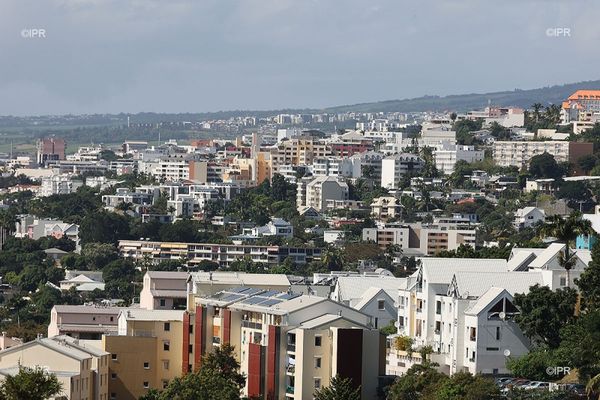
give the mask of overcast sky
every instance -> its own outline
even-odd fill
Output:
[[[599,78],[600,52],[600,0],[181,0],[0,0],[0,115],[23,115],[122,112],[198,112],[238,109],[274,109],[290,107],[320,107],[401,98],[530,88]],[[569,28],[571,36],[555,37],[548,34],[550,28]],[[28,38],[28,29],[44,29],[46,38]]]

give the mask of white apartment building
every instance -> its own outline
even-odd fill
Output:
[[[79,187],[83,186],[83,181],[79,179],[74,179],[73,175],[69,174],[56,174],[51,176],[46,176],[41,178],[41,185],[39,193],[39,197],[47,197],[53,195],[67,194],[74,193]]]
[[[453,173],[456,162],[460,160],[465,161],[470,163],[483,160],[484,156],[484,151],[476,150],[474,146],[456,145],[450,145],[440,149],[434,150],[433,154],[435,161],[435,165],[438,170],[446,175],[449,175]]]
[[[385,221],[389,219],[394,218],[401,215],[402,207],[399,199],[395,197],[386,196],[388,197],[381,197],[373,199],[371,206],[371,214],[375,219]]]
[[[418,172],[423,167],[424,161],[417,155],[409,153],[402,153],[386,157],[382,161],[381,186],[388,189],[399,189],[398,184],[402,176],[410,172]]]
[[[520,312],[515,305],[513,296],[517,293],[525,293],[535,284],[548,286],[553,290],[567,286],[566,272],[558,264],[559,253],[565,248],[563,244],[553,244],[545,249],[514,249],[508,261],[501,259],[453,259],[450,264],[446,258],[422,258],[420,267],[407,281],[406,286],[399,289],[398,333],[413,338],[416,348],[430,344],[434,351],[430,359],[438,363],[443,372],[451,374],[461,371],[489,374],[506,374],[505,360],[508,356],[518,357],[528,352],[530,343],[513,319]],[[388,372],[401,373],[420,360],[392,347],[388,349]],[[571,273],[572,278],[579,276],[591,259],[589,250],[576,250],[577,262]]]
[[[313,176],[336,176],[350,178],[358,178],[362,176],[360,159],[349,157],[321,157],[313,159],[312,170]]]
[[[386,248],[390,245],[398,245],[403,249],[408,249],[410,246],[410,235],[411,229],[407,226],[402,227],[371,228],[364,228],[363,230],[362,237],[363,241],[371,241],[379,245],[380,248]]]
[[[525,208],[518,209],[515,213],[515,218],[514,222],[515,228],[519,230],[532,227],[541,222],[542,224],[545,220],[545,210],[535,207],[523,207]]]
[[[317,211],[321,212],[327,209],[327,200],[348,200],[349,190],[347,183],[337,177],[327,176],[329,177],[321,176],[313,179],[309,178],[298,181],[297,186],[297,207],[299,208],[307,206],[312,207]]]

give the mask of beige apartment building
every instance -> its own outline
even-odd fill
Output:
[[[103,349],[110,353],[109,373],[110,400],[134,400],[147,393],[149,389],[164,389],[170,380],[182,375],[182,354],[184,350],[182,346],[183,331],[182,326],[184,311],[174,310],[158,310],[128,309],[121,312],[119,316],[119,327],[117,335],[107,335],[103,337]]]
[[[589,143],[562,141],[496,141],[493,146],[493,152],[494,162],[498,165],[504,167],[514,166],[520,168],[526,166],[531,158],[537,155],[541,155],[545,152],[553,156],[557,162],[570,162],[574,163],[583,156],[593,153],[593,144]]]
[[[370,206],[371,208],[371,214],[375,219],[384,221],[395,218],[401,215],[402,206],[399,199],[395,197],[390,196],[386,197],[374,198]]]
[[[62,385],[62,392],[54,399],[81,400],[109,400],[108,375],[109,354],[99,348],[94,347],[76,339],[64,336],[60,336],[52,338],[41,338],[0,351],[0,380],[9,375],[16,375],[19,371],[19,366],[31,368],[42,368],[50,373],[54,374]]]
[[[333,376],[338,375],[351,378],[354,385],[361,387],[362,399],[375,398],[378,384],[378,377],[385,370],[385,341],[379,331],[373,327],[372,317],[361,312],[326,298],[244,287],[237,287],[204,297],[190,295],[187,312],[184,317],[183,348],[189,348],[190,352],[184,355],[183,365],[184,373],[200,366],[203,355],[227,342],[234,346],[241,370],[248,378],[242,394],[246,396],[273,399],[312,399],[315,390],[328,385]]]
[[[325,157],[331,155],[331,150],[329,146],[319,139],[311,136],[300,136],[291,138],[283,141],[271,149],[271,160],[274,172],[277,172],[277,166],[289,164],[296,166],[301,165],[312,165],[315,157]]]
[[[321,176],[314,178],[301,179],[297,183],[297,208],[307,207],[311,207],[320,212],[327,210],[327,205],[328,201],[348,201],[349,197],[349,189],[348,185],[343,179],[332,176]]]
[[[60,335],[67,335],[79,339],[96,340],[100,340],[103,334],[113,334],[117,332],[117,321],[119,313],[122,309],[117,307],[101,306],[96,305],[90,306],[56,305],[51,309],[50,323],[48,327],[48,338]]]
[[[143,287],[140,293],[140,307],[148,310],[161,309],[171,310],[174,309],[185,309],[187,294],[187,282],[189,275],[187,272],[155,271],[147,271],[143,279]]]

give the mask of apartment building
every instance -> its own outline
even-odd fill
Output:
[[[561,112],[561,122],[564,124],[583,122],[590,119],[595,115],[600,114],[600,90],[577,90],[562,103]]]
[[[401,216],[402,206],[399,199],[395,197],[387,196],[389,197],[381,197],[373,199],[371,203],[371,215],[376,219],[382,221],[386,221]]]
[[[415,224],[390,225],[383,227],[363,229],[363,240],[376,242],[380,248],[385,249],[390,245],[398,245],[403,249],[417,250],[418,253],[431,256],[439,254],[441,251],[454,250],[463,244],[468,246],[475,247],[476,235],[476,230],[468,221],[464,222],[460,221],[452,223],[450,218],[449,220],[430,224],[415,223]]]
[[[358,178],[362,176],[361,169],[360,159],[344,157],[326,157],[322,158],[315,158],[312,165],[312,172],[314,176],[336,176],[350,178]]]
[[[206,297],[195,297],[190,300],[184,322],[183,343],[191,345],[191,352],[184,354],[183,367],[184,373],[199,366],[203,355],[224,343],[234,345],[241,370],[248,378],[242,394],[249,397],[263,397],[275,399],[311,399],[315,390],[328,385],[332,377],[337,375],[350,378],[355,387],[361,386],[361,398],[376,398],[377,378],[384,370],[383,358],[385,350],[383,336],[373,327],[371,317],[359,311],[325,298],[244,287],[237,287]]]
[[[417,172],[423,167],[424,161],[417,155],[409,153],[402,153],[382,158],[381,181],[381,186],[388,189],[398,189],[400,180],[405,174]]]
[[[349,194],[349,188],[346,182],[339,178],[331,176],[320,176],[315,178],[305,178],[298,181],[297,186],[297,207],[312,207],[317,211],[321,212],[327,209],[327,200],[348,200]]]
[[[480,150],[475,150],[475,146],[457,145],[450,145],[436,150],[433,152],[435,163],[437,170],[447,175],[453,174],[455,165],[457,161],[465,161],[470,163],[484,160],[484,151]]]
[[[525,207],[520,209],[518,209],[515,213],[514,227],[518,230],[526,228],[530,228],[536,225],[545,221],[545,210],[535,207]]]
[[[147,192],[133,191],[129,188],[117,188],[115,195],[102,195],[102,201],[105,208],[111,211],[115,210],[119,205],[126,204],[130,204],[134,206],[151,206],[153,203],[155,198],[157,198],[160,192],[159,193],[158,187],[155,191]]]
[[[557,162],[567,162],[576,163],[579,158],[593,153],[593,143],[559,141],[496,141],[493,145],[493,156],[496,164],[503,167],[514,166],[520,168],[525,167],[533,156],[540,155],[546,152],[554,157]]]
[[[193,243],[165,242],[120,240],[118,248],[121,256],[126,258],[141,259],[147,258],[156,263],[165,260],[185,260],[188,265],[192,266],[197,265],[204,261],[214,262],[225,268],[235,261],[245,258],[249,258],[255,262],[260,262],[272,265],[277,265],[283,262],[289,256],[295,263],[304,264],[320,259],[322,251],[320,248],[301,248],[282,246],[268,246],[260,245]]]
[[[391,245],[397,245],[404,249],[408,249],[410,246],[410,238],[411,230],[409,226],[401,226],[399,227],[371,228],[364,228],[362,235],[363,241],[370,241],[376,243],[380,248],[384,249]]]
[[[166,310],[181,309],[185,309],[187,294],[187,282],[189,275],[187,272],[166,271],[147,271],[144,276],[142,289],[140,293],[140,307],[149,310],[162,309]]]
[[[281,141],[271,149],[271,161],[275,170],[277,170],[277,166],[281,165],[290,164],[294,166],[303,165],[312,165],[313,161],[315,157],[325,157],[331,155],[331,149],[325,142],[318,138],[311,136],[300,136],[289,138]]]
[[[63,138],[50,137],[38,140],[37,145],[37,163],[40,165],[45,165],[47,161],[61,160],[65,160],[66,143]]]
[[[161,310],[127,309],[120,313],[118,319],[118,334],[108,335],[103,336],[102,343],[104,350],[110,353],[109,371],[110,377],[109,387],[111,400],[135,400],[145,394],[151,389],[162,389],[166,387],[171,379],[181,376],[182,354],[191,349],[182,347],[184,310]]]
[[[109,378],[108,373],[109,353],[79,340],[64,336],[58,336],[53,338],[41,338],[0,351],[0,380],[7,376],[19,374],[19,367],[42,368],[55,375],[62,386],[61,394],[57,397],[69,400],[109,400]]]
[[[47,197],[53,195],[60,195],[74,193],[79,188],[83,186],[83,180],[79,179],[75,179],[73,175],[69,174],[53,174],[55,175],[42,177],[39,195],[41,197]]]
[[[103,334],[112,334],[117,332],[117,319],[121,308],[113,307],[91,306],[56,305],[51,309],[50,322],[48,328],[48,338],[56,336],[65,335],[78,339],[99,340]]]
[[[514,294],[527,293],[530,287],[536,284],[548,286],[552,291],[567,286],[567,274],[560,266],[558,260],[565,244],[553,244],[544,249],[514,249],[508,261],[501,259],[453,259],[453,263],[448,263],[448,259],[431,257],[422,259],[419,269],[407,279],[406,286],[399,289],[398,334],[413,337],[416,347],[431,345],[434,350],[430,360],[438,363],[443,372],[451,374],[461,371],[489,374],[505,374],[509,372],[505,366],[506,356],[518,357],[528,352],[530,343],[513,320],[519,312],[514,303]],[[388,350],[388,372],[401,373],[419,360],[391,347]],[[591,259],[589,250],[576,250],[576,264],[571,272],[573,278],[579,276]]]

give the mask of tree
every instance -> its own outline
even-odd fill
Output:
[[[405,374],[396,380],[389,390],[387,400],[407,400],[434,399],[436,386],[448,378],[445,374],[437,371],[434,364],[427,363],[425,364],[416,364],[409,368]]]
[[[544,347],[533,349],[528,353],[518,358],[509,357],[507,361],[506,366],[510,371],[512,375],[533,380],[546,381],[552,377],[548,375],[547,370],[548,366],[563,365],[557,360],[557,356],[554,351]],[[560,378],[558,375],[556,378]]]
[[[34,368],[20,367],[18,374],[13,376],[7,375],[2,386],[1,393],[6,400],[44,400],[57,395],[61,392],[62,386],[55,375],[50,374],[39,368]]]
[[[575,320],[574,311],[577,300],[577,290],[570,288],[559,289],[553,292],[549,287],[537,284],[532,286],[527,294],[515,294],[514,298],[516,306],[522,311],[516,316],[515,320],[525,335],[533,341],[551,348],[557,348],[561,343],[560,329],[565,325]]]
[[[81,222],[80,229],[80,237],[83,244],[93,242],[117,244],[119,239],[125,239],[129,238],[129,219],[122,215],[102,210],[90,213],[85,216]]]
[[[587,174],[594,169],[598,161],[597,157],[594,155],[590,154],[580,157],[577,161],[577,165]]]
[[[583,299],[583,304],[586,309],[595,310],[600,310],[600,245],[596,244],[592,249],[591,255],[592,259],[588,266],[585,269],[576,282],[577,286],[579,289]]]
[[[330,380],[330,385],[322,388],[315,391],[314,396],[314,400],[361,400],[361,395],[360,386],[356,387],[352,384],[352,380],[349,378],[344,378],[337,375]]]
[[[562,177],[564,171],[558,164],[552,155],[546,152],[542,154],[538,155],[532,157],[529,162],[529,167],[528,171],[531,176],[535,178],[551,178],[558,179]]]
[[[246,378],[239,371],[240,366],[233,353],[234,349],[230,344],[223,344],[205,357],[200,369],[184,376],[173,379],[162,392],[150,391],[147,395],[140,398],[141,400],[239,400],[241,389],[245,386]]]
[[[576,263],[576,254],[571,254],[570,247],[571,243],[580,235],[590,235],[594,233],[590,220],[583,219],[581,213],[575,212],[565,219],[558,214],[547,219],[545,224],[539,230],[540,236],[545,237],[553,237],[565,244],[564,249],[559,257],[559,263],[567,271],[567,287],[570,287],[570,271]]]
[[[500,392],[494,381],[488,378],[485,378],[479,375],[473,375],[468,372],[457,372],[448,379],[442,381],[436,389],[434,397],[437,400],[453,400],[457,399],[466,400],[485,400],[494,398],[499,396]]]

